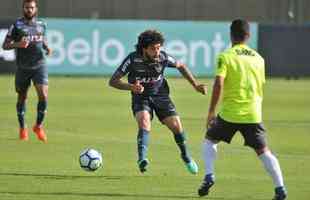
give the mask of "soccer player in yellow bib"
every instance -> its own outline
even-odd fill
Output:
[[[246,45],[246,43],[250,36],[250,29],[248,21],[238,19],[233,21],[230,27],[230,32],[232,47],[221,53],[218,57],[215,80],[207,119],[207,131],[203,145],[203,155],[205,163],[205,176],[202,184],[198,190],[199,196],[203,196],[208,195],[210,189],[214,184],[215,179],[214,170],[214,162],[216,159],[217,147],[217,143],[221,141],[230,143],[235,133],[239,131],[242,135],[245,141],[245,145],[253,148],[262,162],[267,172],[271,177],[275,186],[275,193],[274,200],[284,200],[287,195],[283,180],[281,169],[277,158],[272,154],[267,145],[262,119],[263,86],[265,82],[265,71],[264,60],[257,52]],[[222,104],[218,115],[216,115],[216,108],[220,100],[222,95]]]

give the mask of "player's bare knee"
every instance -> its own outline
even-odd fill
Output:
[[[146,118],[141,118],[138,122],[139,127],[140,129],[144,129],[150,131],[151,127],[151,125],[150,120],[149,120]]]
[[[182,133],[183,131],[183,129],[181,125],[179,124],[174,124],[172,128],[170,129],[172,130],[174,134]]]
[[[49,86],[45,85],[37,84],[39,85],[35,85],[39,101],[47,101],[48,97],[48,87]]]
[[[140,123],[139,123],[138,127],[139,125],[139,129],[143,129],[149,131],[151,130],[151,125],[150,124]]]
[[[48,97],[48,94],[47,93],[43,93],[38,96],[40,102],[41,101],[47,101]]]
[[[181,133],[183,132],[183,129],[180,118],[177,116],[169,116],[171,117],[166,117],[166,118],[162,120],[162,123],[166,125],[174,134]]]
[[[18,92],[18,98],[17,96],[18,102],[25,102],[27,98],[27,93],[23,92]]]
[[[47,101],[48,97],[48,91],[46,89],[42,88],[38,89],[37,92],[39,101]]]
[[[256,149],[253,148],[258,156],[268,151],[270,151],[268,147],[266,146]]]
[[[181,122],[178,120],[167,120],[163,122],[165,123],[165,125],[175,134],[181,133],[183,132],[183,128]]]

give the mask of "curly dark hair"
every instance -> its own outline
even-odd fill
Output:
[[[160,44],[163,45],[165,40],[163,34],[156,30],[147,30],[143,32],[138,36],[138,41],[136,45],[136,51],[140,54],[142,54],[142,50],[143,48],[147,48],[150,45],[156,44]]]

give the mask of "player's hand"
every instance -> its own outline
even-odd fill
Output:
[[[136,81],[133,85],[132,83],[131,91],[135,94],[139,94],[143,93],[144,89],[143,85],[140,84],[140,81]]]
[[[22,37],[22,38],[20,42],[17,42],[18,49],[19,48],[27,48],[29,46],[29,42],[27,38],[26,37]]]
[[[51,56],[53,52],[52,49],[48,48],[46,50],[46,54],[47,56]]]
[[[216,120],[216,116],[214,112],[209,112],[208,114],[206,128],[207,126],[207,129],[211,127],[215,124]]]
[[[199,84],[195,86],[196,91],[204,95],[208,94],[207,93],[207,86],[203,84]]]

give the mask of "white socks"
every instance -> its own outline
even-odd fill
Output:
[[[207,138],[203,143],[203,157],[205,164],[205,173],[206,175],[210,174],[214,174],[214,162],[216,158],[217,148],[217,144],[215,144],[209,140]]]
[[[269,151],[267,151],[260,155],[259,156],[259,157],[263,163],[265,168],[268,173],[272,178],[275,187],[282,187],[284,186],[282,173],[281,170],[279,163],[276,157]]]
[[[263,163],[266,170],[271,177],[276,188],[279,187],[284,187],[283,177],[279,163],[276,157],[269,151],[268,151],[258,156]],[[214,174],[214,163],[216,159],[217,149],[217,144],[216,144],[211,141],[207,139],[203,142],[203,157],[205,164],[205,173],[206,175],[210,174]]]

